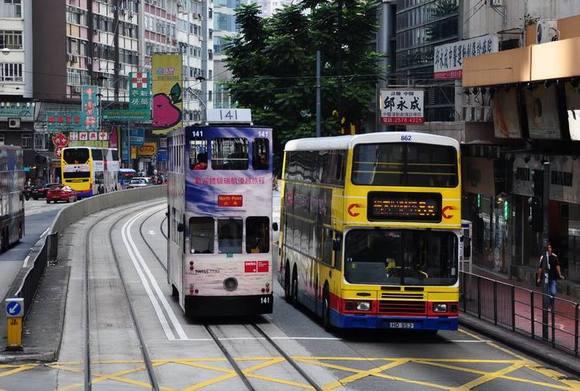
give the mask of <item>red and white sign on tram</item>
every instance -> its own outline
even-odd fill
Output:
[[[381,123],[389,125],[410,124],[424,123],[424,90],[382,89],[380,95]]]

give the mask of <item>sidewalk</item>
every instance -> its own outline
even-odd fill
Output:
[[[523,282],[511,280],[506,276],[483,269],[474,265],[472,275],[466,275],[462,288],[464,289],[462,309],[466,312],[490,323],[549,344],[554,347],[572,354],[577,354],[578,344],[579,303],[567,297],[558,295],[555,300],[554,311],[544,306],[544,295],[540,287],[531,286]]]

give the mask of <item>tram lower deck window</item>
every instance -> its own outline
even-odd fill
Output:
[[[262,216],[264,217],[248,217],[246,220],[246,253],[269,253],[269,234],[270,222],[268,217]]]
[[[215,223],[213,218],[209,217],[194,217],[190,219],[190,239],[191,247],[190,252],[193,254],[210,254],[214,252],[214,231]]]

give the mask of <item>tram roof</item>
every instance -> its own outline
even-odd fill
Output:
[[[409,136],[416,142],[431,144],[436,144],[452,146],[459,150],[459,143],[453,138],[428,133],[412,132],[379,132],[375,133],[370,133],[353,135],[329,137],[309,138],[305,138],[288,141],[285,146],[285,151],[291,151],[338,150],[345,150],[353,147],[357,144],[380,143],[389,143],[401,142],[401,136]]]

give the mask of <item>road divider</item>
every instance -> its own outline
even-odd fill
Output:
[[[50,228],[45,232],[41,238],[32,248],[25,263],[13,282],[4,300],[11,299],[22,299],[23,313],[23,321],[32,308],[35,296],[42,277],[48,264],[57,260],[59,238],[65,229],[85,217],[102,210],[160,198],[166,197],[167,189],[166,185],[160,185],[143,188],[120,191],[100,195],[85,199],[70,205],[60,210]],[[8,337],[7,317],[5,312],[4,317],[0,322],[0,327],[6,327],[2,334]]]

